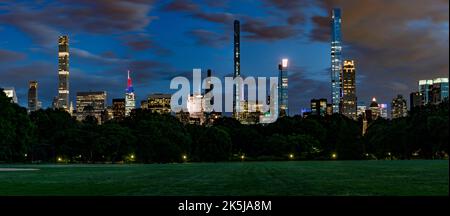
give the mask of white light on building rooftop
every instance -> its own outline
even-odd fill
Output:
[[[282,59],[282,66],[283,68],[287,68],[288,66],[288,59]]]

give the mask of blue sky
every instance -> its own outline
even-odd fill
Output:
[[[27,84],[29,80],[37,80],[39,84],[39,98],[45,107],[50,105],[53,96],[57,95],[57,37],[62,34],[70,36],[70,82],[71,100],[75,100],[76,91],[103,90],[108,91],[108,104],[113,98],[124,97],[127,69],[131,69],[138,101],[153,93],[170,93],[169,84],[172,77],[191,73],[193,68],[212,69],[215,76],[224,76],[233,73],[233,60],[232,31],[234,18],[241,20],[241,73],[245,76],[277,76],[277,65],[282,58],[290,58],[289,82],[289,105],[292,113],[299,113],[301,107],[309,107],[309,100],[313,98],[330,98],[330,74],[329,10],[334,7],[342,7],[343,17],[344,58],[355,59],[357,69],[357,99],[368,103],[373,96],[383,103],[389,103],[398,93],[406,96],[417,89],[417,80],[448,77],[448,1],[392,0],[387,6],[384,1],[372,0],[300,0],[296,1],[268,0],[210,1],[204,0],[192,1],[106,0],[92,1],[84,0],[76,1],[62,0],[7,1],[0,2],[0,87],[16,87],[21,105],[26,106]]]

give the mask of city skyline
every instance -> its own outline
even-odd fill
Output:
[[[36,80],[39,84],[39,100],[43,102],[43,107],[49,107],[52,99],[57,93],[57,38],[62,34],[69,34],[71,51],[71,90],[70,101],[75,101],[75,93],[83,91],[108,91],[108,98],[123,98],[125,72],[128,68],[134,73],[137,101],[143,100],[151,93],[173,93],[168,89],[170,78],[180,75],[188,75],[192,68],[210,68],[220,77],[233,74],[232,43],[233,19],[241,20],[241,71],[243,76],[276,76],[278,72],[274,66],[283,58],[290,58],[289,75],[289,108],[292,114],[298,114],[301,108],[308,107],[312,98],[330,98],[330,61],[329,54],[331,38],[329,30],[331,8],[338,7],[342,8],[344,57],[354,59],[358,62],[357,85],[357,98],[367,102],[373,97],[384,103],[389,103],[397,94],[408,95],[417,89],[417,80],[448,76],[448,2],[406,4],[401,1],[393,1],[382,15],[376,17],[378,21],[363,18],[377,15],[369,8],[381,4],[376,1],[354,2],[331,1],[332,5],[323,5],[318,2],[301,1],[282,3],[278,1],[265,1],[258,3],[245,1],[227,2],[223,5],[209,5],[212,3],[181,1],[142,3],[126,3],[122,1],[109,5],[109,9],[102,8],[104,3],[78,3],[80,7],[88,7],[99,16],[95,18],[80,18],[80,24],[60,23],[68,18],[61,17],[47,18],[42,16],[53,11],[73,15],[75,9],[60,7],[48,0],[42,3],[27,4],[10,2],[0,3],[0,29],[4,38],[0,44],[0,87],[15,87],[21,105],[25,107],[29,80]],[[379,20],[396,17],[395,21],[384,26],[377,26]],[[401,7],[405,15],[396,14],[392,11]],[[20,15],[34,20],[12,19]],[[182,24],[175,22],[180,18],[187,21]],[[390,27],[400,27],[402,32],[395,31]],[[351,9],[367,10],[363,14]],[[101,24],[105,25],[98,29],[92,27]],[[202,12],[206,8],[214,12]],[[423,30],[430,33],[423,36]],[[117,18],[118,13],[125,17]],[[364,25],[374,24],[369,28]],[[402,42],[395,41],[402,37]]]

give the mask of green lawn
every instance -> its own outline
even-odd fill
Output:
[[[308,161],[266,162],[200,163],[170,164],[129,165],[11,165],[1,164],[0,168],[37,168],[37,171],[0,172],[0,195],[214,195],[343,195],[448,195],[449,183],[449,171],[448,160],[434,161],[412,160],[414,161]]]

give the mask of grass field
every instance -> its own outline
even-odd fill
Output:
[[[448,195],[449,183],[449,167],[448,160],[436,161],[425,161],[416,160],[412,161],[304,161],[272,162],[196,163],[174,164],[120,165],[0,165],[0,168],[34,168],[40,170],[34,171],[0,171],[0,195],[183,195],[238,195],[345,195]]]

